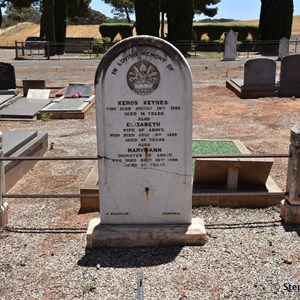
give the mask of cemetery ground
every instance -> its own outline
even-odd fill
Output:
[[[78,214],[80,199],[7,199],[9,206],[9,226],[0,231],[0,299],[136,299],[137,289],[136,278],[138,272],[143,272],[144,299],[300,299],[300,226],[285,226],[281,222],[279,206],[261,209],[203,207],[193,208],[193,217],[203,217],[208,236],[208,243],[202,247],[125,248],[86,250],[86,230],[90,219],[99,215],[99,213]],[[290,130],[300,119],[300,98],[275,98],[241,99],[225,87],[226,78],[243,78],[243,67],[246,57],[234,62],[223,62],[214,59],[206,60],[190,59],[194,87],[193,104],[193,139],[240,139],[252,153],[288,153]],[[96,145],[96,117],[94,107],[84,120],[12,121],[0,121],[0,130],[36,130],[48,133],[49,149],[44,156],[95,156],[97,152]],[[77,194],[95,161],[41,161],[8,192],[15,194],[61,194]],[[93,83],[98,60],[13,61],[7,51],[5,61],[14,64],[18,86],[25,79],[45,79],[48,86],[66,86],[69,82],[80,83]],[[287,158],[276,159],[270,174],[284,192],[286,183]],[[4,57],[1,49],[0,58]]]

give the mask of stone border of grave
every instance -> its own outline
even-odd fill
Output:
[[[290,145],[289,149],[290,157],[288,162],[287,185],[287,198],[281,201],[281,210],[280,214],[282,218],[286,224],[300,224],[300,122],[292,128],[290,136]]]
[[[209,189],[208,191],[202,190],[201,191],[193,190],[193,207],[204,206],[213,206],[237,208],[245,207],[250,208],[264,208],[276,205],[278,205],[282,199],[282,195],[275,195],[272,193],[282,193],[282,191],[275,182],[270,175],[267,178],[265,185],[266,191],[264,194],[258,195],[259,190],[255,190],[245,193],[241,193],[235,188],[227,191],[219,192],[216,190]],[[206,161],[209,165],[209,161],[216,163],[219,163],[222,168],[226,165],[233,165],[238,168],[244,163],[249,165],[258,163],[263,164],[272,164],[273,160],[272,159],[252,158],[251,159],[231,158],[229,155],[228,159],[214,159],[210,158],[206,159],[199,159],[205,164]],[[228,141],[233,142],[242,154],[252,154],[240,140],[227,140],[217,139],[211,141]],[[234,175],[230,177],[235,178],[237,182],[238,180]],[[229,173],[233,170],[228,170],[228,175]],[[230,186],[230,181],[226,184]],[[252,191],[254,195],[250,195]],[[230,193],[230,195],[226,195],[226,193]],[[195,165],[195,172],[196,170],[196,163]],[[213,195],[209,195],[210,192]],[[238,195],[234,195],[235,192]]]
[[[200,195],[195,193],[192,196],[192,207],[203,206],[208,206],[210,205],[214,206],[238,208],[238,207],[259,208],[264,208],[276,205],[278,205],[282,199],[282,196],[271,195],[274,193],[282,192],[271,176],[268,176],[266,183],[267,192],[263,195],[257,195],[253,196],[249,195],[226,196],[226,194],[215,196]],[[79,213],[87,213],[97,211],[99,211],[99,199],[97,196],[93,197],[85,197],[84,195],[98,195],[99,191],[98,186],[98,166],[96,162],[80,189],[80,194],[83,195],[80,199],[80,208]],[[212,139],[209,141],[229,142],[233,142],[242,154],[252,154],[240,140],[218,139]],[[206,139],[198,139],[201,140],[208,140]]]
[[[4,192],[5,188],[5,181],[4,164],[2,160],[0,160],[0,227],[4,227],[7,226],[8,222],[8,203],[3,201],[3,197],[2,196]],[[1,131],[0,132],[0,157],[3,157],[3,135]]]

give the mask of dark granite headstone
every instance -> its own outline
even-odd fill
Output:
[[[29,89],[46,89],[46,81],[44,80],[23,80],[23,93],[24,97],[26,97]]]
[[[89,97],[91,94],[91,85],[69,85],[71,86],[67,86],[65,94],[65,98],[71,98],[73,94],[79,97]]]
[[[0,62],[0,90],[3,90],[16,89],[16,83],[14,67],[12,65],[8,63]]]

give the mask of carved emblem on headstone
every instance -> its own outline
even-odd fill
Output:
[[[146,61],[139,61],[131,66],[127,74],[127,81],[130,88],[132,90],[139,95],[146,95],[150,94],[158,87],[160,80],[160,74],[156,66]]]

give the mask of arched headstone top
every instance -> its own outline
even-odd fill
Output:
[[[130,37],[123,40],[114,45],[103,57],[100,62],[96,72],[95,81],[96,85],[99,81],[100,77],[105,75],[107,71],[110,67],[113,61],[120,56],[124,57],[126,61],[131,58],[130,54],[135,53],[137,48],[148,47],[156,50],[160,52],[163,48],[165,54],[166,51],[169,57],[175,61],[181,62],[181,68],[185,69],[186,75],[191,77],[191,73],[190,68],[185,59],[183,55],[170,43],[160,38],[144,35],[139,35],[141,36]],[[156,58],[165,64],[166,58],[163,56],[161,56]],[[144,55],[143,58],[146,59],[152,58]],[[142,52],[136,54],[142,56]],[[126,59],[126,55],[129,57]]]

